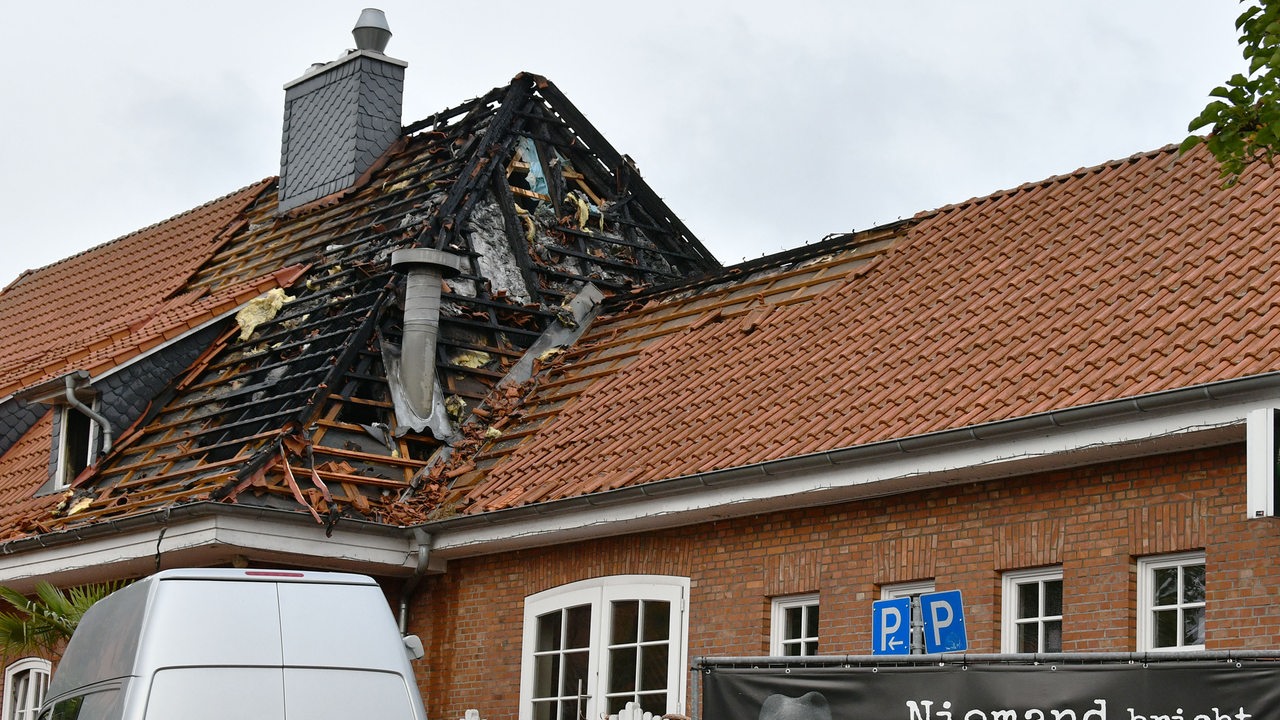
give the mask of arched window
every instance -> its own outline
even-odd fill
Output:
[[[6,668],[4,678],[4,695],[2,713],[3,720],[35,720],[38,710],[47,690],[52,665],[48,660],[33,657],[21,659]]]
[[[690,580],[681,577],[628,575],[604,577],[573,583],[530,596],[525,601],[521,709],[522,720],[557,720],[561,718],[612,716],[631,703],[656,715],[683,712],[687,640],[686,600]]]

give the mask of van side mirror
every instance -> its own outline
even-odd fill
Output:
[[[423,643],[417,635],[407,635],[402,637],[406,652],[410,660],[417,660],[422,658],[425,654]]]

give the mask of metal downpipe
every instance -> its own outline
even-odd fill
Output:
[[[101,450],[103,454],[110,452],[113,442],[113,432],[110,422],[103,416],[79,400],[74,391],[78,385],[77,378],[73,375],[68,375],[65,380],[66,384],[65,397],[69,405],[75,408],[88,417],[100,427],[103,438]]]
[[[413,534],[417,542],[417,563],[413,574],[406,580],[401,592],[399,606],[398,618],[399,630],[402,636],[408,633],[409,604],[412,596],[429,566],[430,555],[433,544],[433,536],[420,530],[414,529]]]

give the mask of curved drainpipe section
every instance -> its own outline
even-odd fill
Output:
[[[112,449],[113,432],[110,422],[103,416],[79,400],[75,393],[79,383],[78,379],[75,374],[68,374],[65,381],[66,388],[65,397],[69,405],[77,409],[96,423],[102,431],[102,442],[101,453],[106,454]]]
[[[465,258],[438,250],[427,248],[411,248],[394,251],[391,260],[392,268],[407,275],[404,305],[401,378],[411,407],[419,417],[426,418],[431,415],[435,380],[435,352],[439,331],[440,301],[443,278],[459,274]]]
[[[417,562],[414,572],[404,583],[400,597],[398,619],[400,635],[405,636],[408,632],[409,604],[412,596],[422,578],[428,569],[433,541],[432,535],[416,528],[412,531],[417,543]]]

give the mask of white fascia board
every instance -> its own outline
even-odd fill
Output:
[[[317,523],[283,523],[259,517],[240,517],[233,515],[217,515],[170,527],[157,546],[161,554],[195,549],[212,545],[237,548],[249,552],[281,553],[302,558],[322,558],[328,561],[347,561],[377,566],[413,569],[415,548],[411,548],[405,537],[347,531],[339,523],[327,537],[325,527]]]
[[[138,524],[119,532],[99,533],[76,539],[0,555],[0,584],[21,588],[43,579],[64,586],[148,574],[164,568],[228,563],[235,555],[243,555],[257,562],[289,563],[335,569],[352,569],[375,575],[408,576],[416,567],[417,547],[406,533],[397,531],[377,533],[343,528],[341,522],[327,537],[323,525],[283,521],[279,518],[213,512]]]
[[[976,482],[1201,447],[1245,442],[1245,416],[1259,408],[1277,406],[1280,396],[1272,391],[1239,396],[1227,401],[1192,403],[1156,411],[1133,413],[1121,421],[1086,422],[1012,435],[973,433],[969,439],[931,446],[917,445],[909,439],[875,456],[842,462],[839,451],[756,466],[754,478],[739,472],[720,481],[715,474],[670,480],[612,493],[422,525],[434,537],[433,552],[437,558],[449,559],[626,533],[675,527],[778,510],[818,506],[942,486]]]

